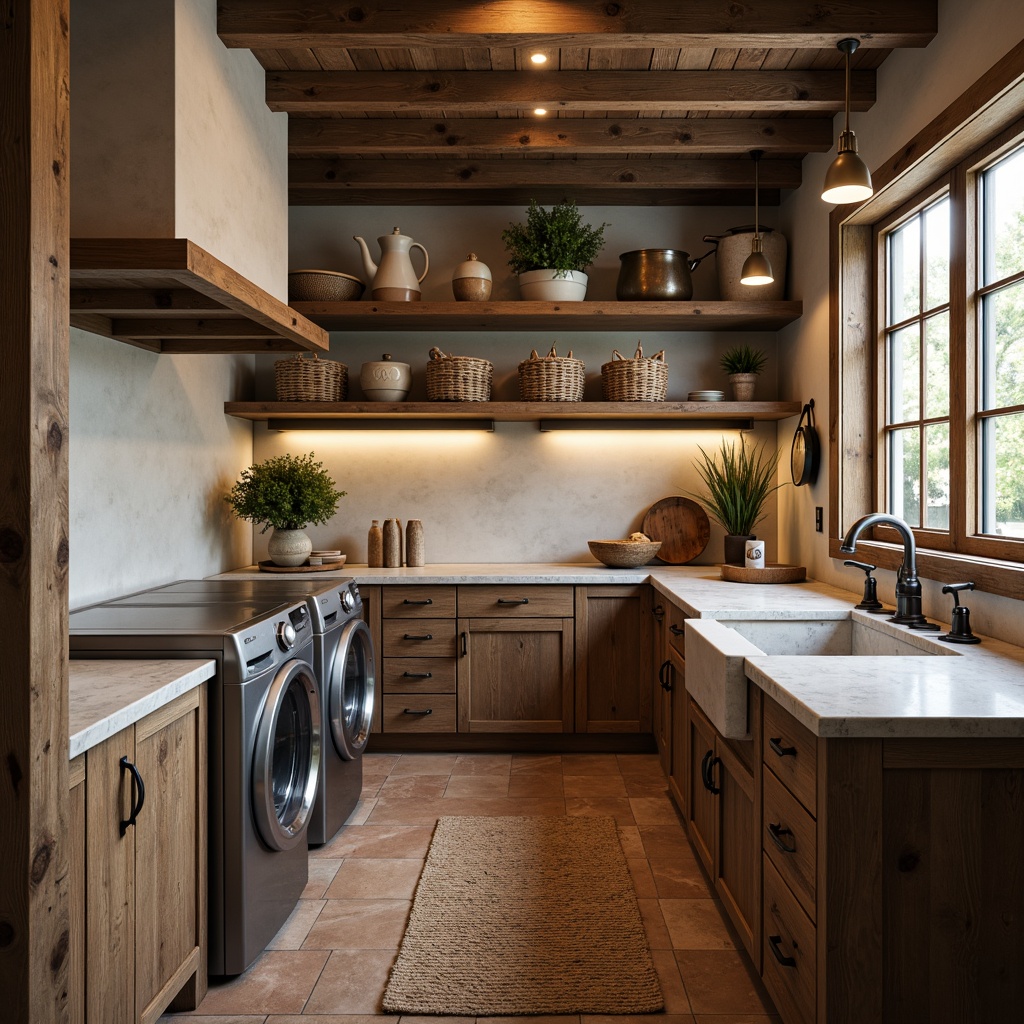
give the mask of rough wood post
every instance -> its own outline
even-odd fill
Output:
[[[69,930],[67,823],[68,787],[67,627],[68,521],[68,227],[69,51],[67,0],[11,0],[0,19],[0,270],[0,615],[5,637],[0,683],[0,1015],[6,1021],[46,1024],[67,1019]]]

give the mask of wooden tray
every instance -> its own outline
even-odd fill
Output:
[[[778,584],[800,582],[806,580],[806,567],[774,563],[766,563],[765,567],[758,569],[726,564],[720,564],[721,578],[725,581],[758,584]]]
[[[706,512],[697,502],[683,496],[672,496],[661,499],[653,505],[644,516],[641,529],[651,540],[663,541],[656,558],[669,564],[681,564],[691,561],[703,552],[710,538],[710,525]]]
[[[279,566],[268,560],[258,562],[258,567],[260,571],[271,573],[292,574],[314,573],[339,569],[345,565],[347,556],[343,555],[341,557],[321,565],[312,565],[306,564],[295,567],[289,567]]]

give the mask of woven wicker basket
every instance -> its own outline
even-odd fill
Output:
[[[521,399],[528,402],[582,402],[585,379],[585,365],[582,360],[574,358],[570,349],[567,357],[558,357],[553,344],[547,356],[539,357],[536,350],[532,351],[530,358],[518,363],[519,388]]]
[[[480,358],[445,354],[435,346],[430,351],[430,357],[426,369],[427,398],[432,401],[486,401],[490,400],[493,367],[490,361]]]
[[[317,401],[333,402],[344,401],[348,393],[348,370],[346,365],[336,361],[320,359],[315,353],[312,359],[304,358],[300,355],[275,362],[275,386],[278,400],[302,402]]]
[[[660,402],[665,400],[667,392],[668,372],[663,350],[650,357],[643,357],[642,346],[638,344],[635,357],[628,359],[622,356],[617,350],[613,350],[613,360],[602,365],[602,387],[605,400],[625,402]]]

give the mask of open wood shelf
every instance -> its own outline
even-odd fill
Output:
[[[280,426],[284,422],[301,423],[308,429],[321,422],[327,429],[344,425],[344,421],[391,421],[394,426],[421,424],[433,420],[488,420],[506,422],[556,421],[607,421],[611,424],[633,422],[706,421],[710,424],[746,421],[776,421],[799,414],[802,408],[799,402],[492,402],[287,402],[268,401],[264,402],[225,402],[225,414],[254,421],[263,421]]]
[[[294,302],[294,308],[316,324],[333,331],[354,330],[516,331],[531,330],[594,331],[755,331],[775,331],[798,319],[802,313],[801,301],[751,301],[735,302],[649,301],[631,302],[609,301],[557,302],[504,301],[486,302],[388,302],[366,301],[344,302]]]
[[[70,249],[70,322],[74,327],[156,352],[220,354],[304,351],[329,352],[329,337],[324,330],[187,239],[118,239],[72,239]]]

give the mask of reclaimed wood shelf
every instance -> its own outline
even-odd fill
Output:
[[[370,423],[383,428],[428,427],[436,420],[457,421],[539,422],[545,430],[544,423],[587,422],[611,427],[637,424],[691,426],[741,426],[757,421],[777,421],[800,413],[802,406],[799,402],[478,402],[297,402],[258,401],[254,402],[225,402],[225,414],[254,421],[266,422],[276,429],[336,429]]]
[[[70,245],[70,322],[74,327],[156,352],[219,354],[308,351],[329,352],[329,338],[326,331],[187,239],[116,239],[72,239]]]
[[[802,313],[801,301],[750,301],[643,301],[633,302],[605,301],[561,302],[513,301],[475,302],[389,302],[367,301],[333,302],[294,302],[294,308],[315,323],[331,331],[356,330],[520,331],[527,330],[591,331],[775,331],[798,319]]]

